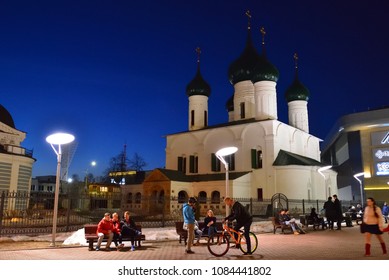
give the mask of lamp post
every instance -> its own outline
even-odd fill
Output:
[[[65,133],[54,133],[56,134],[49,135],[46,139],[46,140],[51,146],[57,156],[57,162],[56,181],[53,216],[52,239],[52,243],[49,245],[54,246],[55,246],[56,231],[57,223],[58,210],[59,190],[60,179],[61,159],[62,153],[61,149],[61,145],[70,143],[70,142],[74,141],[75,137],[73,135]],[[54,146],[54,145],[58,145],[58,151]]]
[[[86,173],[85,176],[85,186],[84,188],[86,193],[88,190],[88,184],[87,186],[88,180],[88,172],[89,168],[87,168],[85,172]],[[89,164],[93,167],[96,166],[96,161],[93,161]]]
[[[355,179],[359,182],[360,186],[361,203],[361,207],[362,206],[364,202],[363,193],[363,189],[362,180],[357,177],[359,177],[364,176],[364,172],[361,172],[353,175]]]
[[[318,169],[318,173],[324,178],[324,183],[325,189],[326,199],[329,196],[327,192],[328,190],[326,184],[325,178],[325,174],[322,172],[332,168],[332,165],[328,165],[328,166],[321,167]]]
[[[229,167],[228,163],[225,159],[224,157],[235,153],[239,149],[236,147],[226,147],[221,149],[216,152],[216,156],[224,165],[226,172],[226,184],[225,197],[229,196],[229,176],[228,171],[229,173]],[[229,207],[226,206],[226,216],[230,215],[229,214]]]

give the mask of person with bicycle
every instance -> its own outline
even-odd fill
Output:
[[[244,253],[244,255],[250,255],[252,254],[251,250],[251,246],[250,235],[249,235],[252,222],[252,216],[248,211],[242,204],[237,201],[234,200],[230,197],[225,197],[224,200],[226,206],[231,208],[231,214],[228,216],[224,218],[223,222],[226,221],[226,222],[236,220],[236,224],[234,228],[237,232],[240,228],[244,227],[244,234],[247,244],[247,252]],[[238,238],[236,233],[235,235],[234,233],[236,239]],[[239,249],[239,245],[235,245],[238,247]]]

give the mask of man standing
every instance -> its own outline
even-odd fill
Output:
[[[325,215],[327,220],[328,228],[331,230],[333,230],[333,225],[335,218],[335,206],[332,200],[332,198],[333,197],[329,196],[327,201],[325,202],[323,207],[325,211]]]
[[[333,195],[334,202],[335,214],[335,218],[337,222],[337,230],[341,230],[341,223],[343,219],[343,216],[341,204],[336,194]]]
[[[191,249],[194,239],[194,235],[195,217],[194,210],[193,208],[196,202],[196,200],[194,197],[190,197],[187,203],[183,205],[183,210],[184,226],[186,226],[187,231],[188,235],[188,239],[187,244],[186,253],[191,254],[195,253],[191,250]]]
[[[247,244],[247,252],[243,254],[246,255],[250,255],[252,254],[251,249],[251,242],[249,233],[252,222],[252,217],[251,215],[245,207],[240,203],[236,201],[229,197],[225,197],[224,201],[227,207],[231,207],[231,214],[223,219],[226,221],[231,221],[236,220],[236,224],[234,228],[237,232],[241,227],[244,227],[244,234]],[[236,234],[235,233],[235,238],[237,238]]]

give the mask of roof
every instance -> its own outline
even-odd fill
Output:
[[[313,166],[322,166],[324,165],[320,162],[311,158],[310,158],[293,153],[285,151],[286,150],[280,150],[273,164],[273,166],[283,166],[292,165]]]

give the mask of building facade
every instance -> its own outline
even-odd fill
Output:
[[[346,115],[340,118],[335,124],[323,145],[322,161],[333,166],[338,173],[337,182],[342,199],[358,200],[365,199],[370,196],[374,197],[376,200],[389,201],[389,107]]]
[[[17,129],[16,128],[11,114],[0,104],[0,192],[29,192],[31,183],[32,172],[32,168],[35,161],[32,151],[24,148],[20,145],[26,139],[26,133]],[[26,205],[17,205],[14,203],[6,206],[9,209],[22,209],[26,208]]]

